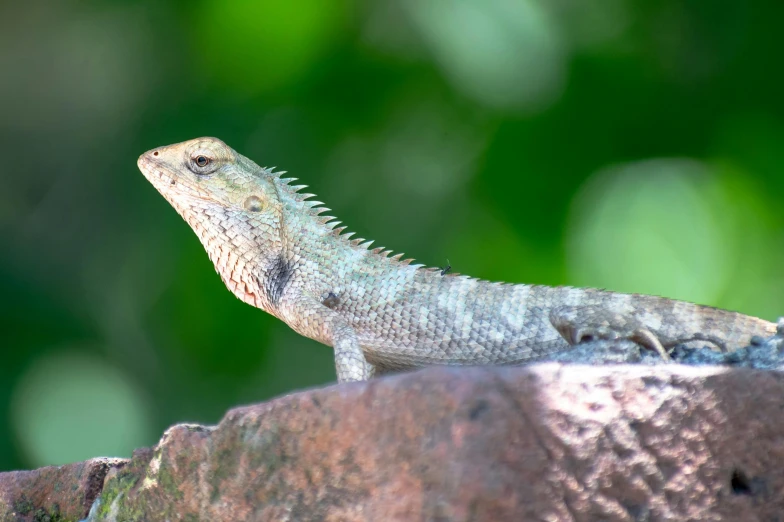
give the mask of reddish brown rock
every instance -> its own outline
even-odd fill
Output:
[[[488,369],[437,369],[293,394],[259,405],[232,410],[217,427],[176,426],[167,431],[156,449],[139,451],[125,467],[109,469],[100,501],[89,520],[200,520],[383,521],[614,520],[777,520],[784,514],[784,375],[775,372],[735,369],[681,367],[591,367],[548,364],[526,368]],[[13,490],[7,475],[0,475],[0,516],[25,489]]]
[[[95,500],[102,491],[105,477],[110,470],[120,468],[128,461],[123,459],[96,458],[88,461],[61,466],[43,468],[32,471],[19,471],[7,473],[0,473],[0,521],[5,522],[36,521],[34,522],[73,520],[84,518]]]

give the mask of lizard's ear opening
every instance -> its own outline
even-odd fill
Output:
[[[264,209],[264,204],[262,199],[255,195],[247,197],[244,201],[243,206],[246,210],[253,212],[258,212]]]

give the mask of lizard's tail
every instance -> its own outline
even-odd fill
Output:
[[[768,337],[774,335],[777,330],[777,324],[755,317],[746,315],[736,312],[700,306],[701,310],[699,316],[702,323],[701,331],[709,335],[714,335],[725,342],[724,348],[728,351],[733,351],[749,345],[751,337],[756,336]]]

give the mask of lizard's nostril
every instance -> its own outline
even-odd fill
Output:
[[[158,151],[154,151],[156,152],[153,152],[153,156],[158,156],[159,152],[158,154]]]

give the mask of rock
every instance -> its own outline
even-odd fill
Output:
[[[79,519],[86,516],[91,506],[103,489],[104,479],[109,471],[120,469],[128,460],[121,459],[97,458],[83,462],[55,467],[47,467],[32,471],[19,471],[0,474],[0,521],[5,522],[17,521],[54,522]]]
[[[775,520],[784,513],[784,376],[775,371],[680,366],[569,366],[552,363],[520,368],[431,369],[359,383],[305,391],[229,412],[217,427],[182,425],[170,428],[155,448],[137,451],[128,464],[109,466],[102,492],[89,514],[89,521],[233,520],[349,521],[648,520]],[[77,512],[69,506],[85,508],[84,473],[67,467],[28,472],[0,474],[0,521],[18,520],[12,514],[24,494],[34,508],[51,501],[28,489],[34,483],[40,492],[54,491],[53,480],[60,481],[60,508],[65,517]]]

